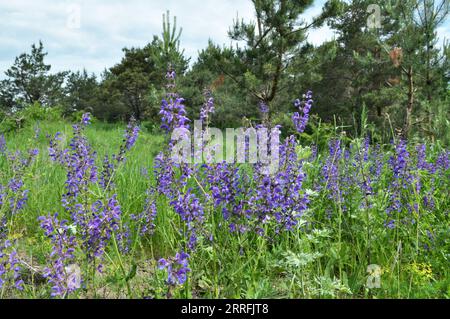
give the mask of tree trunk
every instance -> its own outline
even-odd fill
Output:
[[[408,83],[408,100],[406,110],[406,117],[404,129],[404,135],[407,139],[409,137],[412,121],[412,115],[414,100],[414,85],[413,70],[412,66],[410,66],[407,73]]]

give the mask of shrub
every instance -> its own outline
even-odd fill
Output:
[[[61,119],[62,115],[62,109],[59,107],[43,107],[37,102],[31,105],[30,105],[17,113],[17,118],[22,119],[27,123],[29,122],[42,121],[56,121]]]
[[[3,133],[10,132],[19,129],[23,128],[29,124],[31,125],[37,122],[47,121],[52,122],[61,120],[62,116],[62,109],[59,107],[43,107],[37,102],[19,111],[8,113],[4,112],[0,112],[0,132]]]

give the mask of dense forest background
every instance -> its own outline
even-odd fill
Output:
[[[6,78],[0,82],[0,133],[18,129],[31,117],[35,120],[41,117],[76,117],[87,110],[99,120],[111,122],[128,120],[132,115],[152,130],[158,130],[160,101],[165,92],[165,73],[169,66],[177,71],[177,90],[185,99],[190,118],[197,118],[205,95],[212,94],[215,100],[216,114],[211,124],[217,127],[237,127],[260,119],[259,105],[263,103],[269,107],[269,121],[282,125],[286,133],[293,129],[290,118],[295,109],[293,101],[309,90],[313,92],[314,103],[311,121],[303,138],[325,139],[338,128],[349,136],[358,135],[362,129],[369,130],[374,140],[388,142],[395,133],[411,138],[424,138],[445,143],[450,141],[449,125],[450,85],[450,46],[438,39],[436,29],[446,21],[450,9],[449,0],[413,0],[391,1],[360,0],[350,1],[331,0],[326,2],[320,15],[307,22],[304,11],[313,4],[313,0],[252,0],[255,11],[254,21],[235,20],[230,22],[228,35],[234,42],[233,46],[219,46],[211,41],[199,54],[195,62],[186,57],[182,48],[182,29],[168,13],[163,15],[162,34],[156,36],[144,47],[123,48],[123,59],[98,76],[86,70],[79,72],[66,71],[54,73],[45,60],[46,52],[42,42],[31,45],[31,51],[16,57],[14,64],[5,72]],[[337,34],[334,39],[315,46],[308,41],[307,32],[325,24]]]

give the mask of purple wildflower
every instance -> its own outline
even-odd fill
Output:
[[[177,93],[175,93],[175,71],[169,70],[167,73],[166,77],[168,80],[166,98],[162,99],[161,108],[159,114],[161,115],[162,123],[161,127],[167,133],[171,132],[175,128],[189,128],[188,122],[190,121],[186,116],[186,112],[183,98],[179,97]]]
[[[187,228],[186,238],[188,238],[188,246],[192,251],[195,247],[197,242],[197,230],[201,228],[204,220],[204,212],[203,207],[200,202],[196,195],[193,193],[191,189],[189,189],[184,195],[179,193],[178,197],[171,201],[170,203],[174,209],[179,215],[186,224]]]
[[[312,106],[313,101],[312,98],[312,92],[308,91],[304,97],[306,101],[300,101],[299,99],[295,100],[294,105],[302,114],[298,113],[300,112],[295,112],[292,117],[295,126],[298,133],[303,133],[309,120],[309,116],[310,110]]]
[[[204,95],[205,101],[200,111],[200,118],[205,125],[208,126],[209,124],[209,116],[215,112],[214,102],[214,98],[211,96],[211,92],[209,90],[205,90]]]
[[[74,259],[74,254],[77,243],[75,237],[69,234],[69,231],[66,220],[58,221],[58,213],[51,217],[50,213],[47,217],[42,216],[38,218],[41,222],[40,226],[43,229],[46,236],[51,239],[52,245],[52,251],[49,257],[49,263],[44,271],[44,275],[52,286],[52,291],[51,295],[54,297],[58,296],[64,298],[69,294],[80,288],[81,278],[79,273],[77,274],[73,269],[72,263]]]
[[[395,156],[391,157],[390,162],[393,172],[395,178],[401,178],[405,176],[407,167],[408,160],[410,155],[406,147],[406,141],[404,140],[400,140],[398,144],[395,147],[395,152],[396,152]]]
[[[306,209],[309,201],[308,197],[301,192],[302,186],[305,176],[302,167],[303,163],[297,157],[295,150],[296,146],[296,141],[292,135],[280,147],[279,163],[280,169],[275,175],[260,174],[257,166],[255,169],[253,178],[256,183],[255,191],[248,202],[249,208],[246,213],[251,217],[256,217],[259,222],[264,223],[271,221],[276,223],[276,231],[280,231],[281,229],[290,230],[297,224],[298,220]],[[262,228],[258,228],[257,232],[262,234]],[[240,231],[246,230],[241,226]]]
[[[59,147],[58,143],[62,140],[60,132],[57,132],[54,137],[47,136],[49,139],[49,147],[48,149],[51,160],[57,162],[61,164],[65,164],[68,160],[68,150],[64,150]]]
[[[188,122],[190,121],[186,116],[185,106],[184,103],[184,99],[179,97],[174,98],[163,99],[161,106],[160,114],[162,119],[162,123],[161,128],[168,132],[172,131],[175,128],[183,128],[181,127],[189,128]]]
[[[106,247],[113,232],[117,232],[119,229],[119,224],[121,217],[121,208],[114,194],[108,201],[106,205],[100,202],[94,203],[92,210],[92,216],[88,221],[83,235],[85,239],[83,244],[86,252],[87,250],[88,256],[91,260],[95,257],[102,257]]]
[[[223,217],[227,220],[231,218],[232,220],[237,219],[239,220],[243,215],[243,201],[241,197],[245,196],[244,191],[245,183],[248,182],[245,175],[240,172],[239,168],[234,165],[223,162],[215,165],[209,165],[207,168],[207,179],[211,192],[214,205],[217,208],[222,208]]]
[[[168,274],[166,283],[170,286],[182,285],[186,282],[187,278],[187,273],[190,272],[190,268],[188,268],[188,262],[190,255],[184,252],[179,252],[173,257],[166,259],[162,258],[158,261],[159,269],[166,269]]]
[[[450,168],[450,151],[448,150],[443,150],[438,156],[435,163],[435,169],[444,172]]]
[[[102,170],[100,174],[100,178],[99,183],[103,189],[107,190],[111,190],[115,187],[114,183],[112,179],[113,173],[115,168],[113,163],[112,163],[107,155],[106,155],[103,162],[103,166]]]
[[[97,181],[97,168],[95,164],[96,154],[92,149],[83,133],[84,129],[84,125],[73,125],[74,135],[70,143],[70,150],[64,151],[67,155],[66,161],[64,162],[67,171],[66,188],[66,193],[63,197],[63,204],[69,211],[77,202],[79,196],[87,191],[89,184]]]
[[[387,228],[395,228],[401,220],[394,219],[396,214],[401,212],[404,208],[408,209],[410,208],[409,204],[404,205],[405,200],[404,199],[403,190],[407,189],[413,183],[413,176],[410,171],[411,167],[409,167],[410,159],[410,154],[407,149],[407,144],[405,140],[400,140],[395,146],[395,154],[388,160],[393,174],[393,181],[390,187],[391,192],[389,205],[386,211],[388,216],[388,221],[385,223]],[[421,186],[416,183],[416,186]]]
[[[269,108],[267,104],[265,102],[261,101],[259,104],[259,109],[262,114],[266,114],[269,113]]]
[[[140,129],[134,117],[132,117],[129,122],[126,128],[122,145],[120,146],[120,150],[118,155],[116,157],[117,162],[119,163],[124,161],[125,159],[125,153],[131,149],[133,147],[137,140]]]
[[[8,154],[7,159],[7,165],[9,166],[12,176],[9,180],[7,185],[0,184],[0,210],[5,206],[5,201],[9,201],[9,207],[5,210],[3,209],[5,221],[12,216],[20,212],[24,207],[28,199],[28,190],[24,188],[24,178],[26,171],[38,153],[36,149],[29,150],[27,155],[19,151],[13,154]]]
[[[0,134],[0,154],[5,154],[7,149],[6,145],[6,141],[4,135],[5,134]]]
[[[90,113],[86,113],[82,115],[81,124],[85,126],[89,125],[91,120],[91,118]]]
[[[424,170],[428,170],[430,169],[430,165],[429,164],[426,160],[426,145],[424,144],[419,144],[421,145],[416,146],[417,156],[417,168],[420,169]]]
[[[21,269],[19,265],[20,263],[17,256],[17,252],[13,249],[10,240],[0,241],[0,289],[4,289],[6,285],[13,285],[13,287],[19,290],[23,290],[23,281],[20,277],[20,271]]]
[[[154,164],[154,174],[156,179],[158,192],[165,195],[170,198],[174,197],[175,191],[175,174],[173,166],[174,166],[169,155],[166,159],[163,152],[161,152],[155,157]]]
[[[329,141],[329,155],[325,163],[322,168],[322,174],[326,187],[331,193],[330,197],[335,199],[336,201],[341,202],[341,191],[339,185],[339,164],[341,160],[342,156],[341,141],[338,139]]]
[[[144,209],[140,214],[131,216],[132,219],[139,222],[140,226],[140,233],[142,236],[147,235],[152,235],[156,226],[155,226],[154,222],[157,214],[156,200],[155,196],[156,196],[155,192],[153,188],[152,188],[147,191],[147,196]]]

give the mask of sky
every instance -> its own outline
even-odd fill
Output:
[[[153,35],[160,35],[162,30],[162,14],[169,10],[171,15],[177,17],[178,26],[182,26],[181,47],[185,49],[185,55],[195,61],[199,51],[206,47],[209,39],[220,45],[229,45],[230,41],[227,36],[227,30],[237,16],[247,21],[255,18],[251,0],[133,0],[127,1],[107,0],[0,0],[0,78],[4,78],[4,73],[13,63],[16,56],[24,52],[29,52],[31,44],[42,40],[47,53],[46,62],[52,65],[52,71],[73,70],[71,71],[86,69],[97,74],[121,61],[123,47],[142,47],[153,39]],[[309,41],[316,45],[333,37],[333,32],[325,27],[309,33]],[[306,20],[319,14],[325,0],[316,0],[314,4],[304,15]],[[439,36],[450,39],[450,20],[438,30]]]

